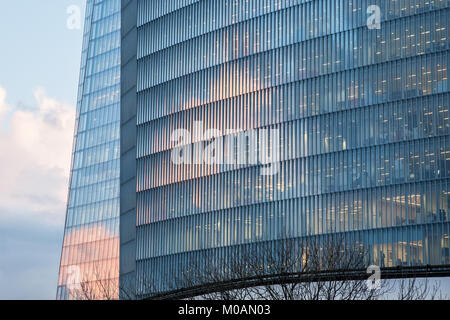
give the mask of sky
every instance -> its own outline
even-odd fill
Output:
[[[0,2],[0,37],[1,41],[0,62],[0,299],[55,299],[59,263],[63,234],[74,124],[76,100],[80,63],[85,0],[16,0]],[[68,11],[77,7],[81,13],[81,28],[77,28],[75,11]]]

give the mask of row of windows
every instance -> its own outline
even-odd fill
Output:
[[[77,151],[80,151],[84,149],[89,148],[110,142],[112,140],[120,139],[120,123],[116,122],[103,126],[94,128],[90,130],[78,133]]]
[[[94,23],[92,26],[92,36],[91,41],[95,41],[94,40],[109,34],[119,29],[120,29],[121,17],[119,12],[114,12],[109,16],[103,17],[101,23]],[[115,6],[120,6],[120,1],[115,0]],[[94,15],[96,10],[94,9]],[[117,9],[115,8],[109,8],[112,9]],[[104,8],[106,6],[101,6]]]
[[[87,70],[88,74],[93,74],[98,73],[117,66],[120,65],[120,48],[111,50],[111,52],[107,52],[97,56],[94,59],[92,58],[87,61]]]
[[[70,227],[82,225],[86,224],[90,224],[103,219],[107,220],[115,217],[119,217],[119,197],[114,199],[80,206],[76,207],[68,208],[67,216],[66,227]]]
[[[72,171],[71,184],[72,189],[93,184],[113,179],[119,178],[120,163],[119,159],[115,159],[107,162],[103,162],[99,164],[89,167],[85,167]]]
[[[272,7],[264,10],[261,0],[246,1],[224,0],[212,0],[199,2],[170,13],[162,18],[146,24],[138,29],[138,58],[164,49],[180,43],[237,23],[242,25],[244,21],[254,18],[247,23],[251,25],[250,29],[262,36],[261,44],[265,50],[289,44],[291,38],[295,42],[366,26],[369,15],[365,11],[372,5],[380,5],[382,16],[382,21],[390,20],[398,17],[417,13],[403,10],[401,15],[386,14],[389,10],[391,5],[395,5],[398,1],[374,0],[341,0],[291,1],[285,4],[286,10],[277,5],[271,0],[266,0]],[[417,12],[424,12],[435,9],[448,7],[447,0],[422,1],[418,5]],[[232,14],[233,6],[231,2],[238,4],[248,3],[254,5],[255,10],[249,13],[247,17],[238,17],[237,11]]]
[[[87,149],[84,149],[78,152],[78,151],[74,153],[73,169],[78,169],[82,167],[86,167],[116,159],[120,158],[120,146],[119,139],[115,141],[111,142]]]
[[[87,112],[91,112],[110,105],[110,104],[114,104],[119,105],[120,99],[120,84],[118,83],[111,87],[106,87],[90,93],[85,95],[82,101],[82,107],[80,111],[81,115]],[[115,71],[120,71],[119,69]]]
[[[111,1],[96,0],[96,4],[93,8],[93,13],[92,22],[96,22],[99,20],[103,20],[102,24],[95,24],[99,27],[104,29],[106,24],[107,26],[106,18],[112,15],[118,15],[120,21],[121,0],[109,0]],[[120,26],[120,22],[116,22],[114,26],[115,30],[117,29],[117,26]],[[102,33],[97,30],[93,33],[97,35]]]
[[[138,0],[137,7],[137,25],[140,26],[145,23],[172,12],[184,7],[200,1],[201,0],[180,0],[176,1],[158,0],[149,1],[147,0]]]
[[[375,264],[384,267],[430,265],[448,264],[450,262],[449,241],[450,223],[434,224],[418,227],[414,226],[375,230],[351,232],[340,234],[345,236],[346,242],[349,246],[362,245],[368,252],[367,265]],[[183,279],[183,274],[191,269],[195,260],[195,266],[202,267],[216,263],[220,267],[225,269],[226,265],[219,262],[239,255],[244,251],[257,252],[277,252],[277,246],[280,246],[279,240],[249,244],[181,253],[137,261],[137,280],[146,279],[156,286],[155,290],[166,290],[174,285],[174,279]],[[321,244],[326,248],[331,236],[323,235],[311,238],[311,240]],[[261,257],[261,264],[270,274],[270,263],[263,258],[271,255],[255,255]],[[295,239],[292,247],[297,248],[305,245],[305,239]],[[142,294],[149,293],[144,281],[137,281]]]
[[[67,237],[65,237],[63,245],[66,247],[71,246],[76,246],[88,243],[93,243],[103,241],[112,238],[118,237],[120,229],[119,224],[120,220],[119,217],[115,217],[111,218],[103,218],[102,221],[96,221],[91,223],[87,223],[83,225],[71,227],[67,228]]]
[[[119,197],[119,192],[120,186],[119,179],[110,179],[110,180],[79,188],[71,189],[70,193],[70,197],[68,205],[70,207],[79,206],[92,203],[113,199]]]
[[[117,274],[119,274],[119,257],[115,256],[114,258],[110,258],[103,260],[99,260],[81,263],[77,265],[80,269],[80,274],[83,275],[98,275],[95,277],[89,278],[84,283],[84,288],[89,288],[88,284],[97,281],[93,286],[93,290],[89,294],[96,294],[98,299],[105,299],[104,294],[106,292],[99,292],[98,282],[100,278],[105,286],[112,289],[106,289],[112,292],[117,291],[119,287]],[[69,275],[73,274],[73,270],[70,265],[61,266],[61,270],[58,283],[71,283],[72,279]],[[77,298],[77,295],[70,291],[70,289],[64,286],[59,286],[57,292],[57,298],[61,300],[67,300]],[[117,240],[117,247],[113,247],[113,252],[119,252],[119,245]]]
[[[98,263],[103,260],[114,258],[118,257],[119,248],[118,244],[118,238],[112,238],[109,234],[107,239],[96,242],[85,242],[79,245],[75,245],[67,247],[65,247],[64,255],[62,257],[62,266],[87,263],[94,260]]]
[[[90,111],[82,114],[79,118],[78,133],[80,133],[86,130],[90,130],[99,127],[107,125],[120,120],[120,103],[116,102],[112,104],[108,104],[105,100],[103,103],[99,103],[96,105],[103,106],[99,109],[94,108]],[[88,99],[88,97],[85,98]]]
[[[243,1],[227,0],[220,1],[214,0],[193,3],[192,5],[180,7],[166,14],[160,19],[152,20],[148,19],[148,15],[157,8],[153,6],[150,8],[144,4],[139,7],[145,10],[141,13],[142,21],[138,24],[140,33],[142,31],[146,38],[152,37],[157,41],[153,44],[144,39],[153,49],[151,52],[153,52],[180,42],[186,41],[203,34],[252,18],[271,13],[281,8],[272,1],[269,1],[263,5],[263,1],[258,0],[245,1],[256,8],[251,12],[245,11],[250,14],[246,17],[238,17],[238,13],[236,5],[241,5]],[[295,0],[290,3],[285,3],[285,7],[298,6],[300,2],[311,2],[311,0]]]
[[[261,176],[259,166],[228,172],[218,173],[197,179],[180,182],[149,190],[145,186],[158,184],[158,177],[162,180],[163,176],[155,176],[156,182],[142,179],[150,173],[143,168],[148,168],[149,164],[138,163],[138,201],[141,214],[156,220],[177,217],[197,213],[268,201],[278,200],[315,195],[326,193],[419,181],[441,179],[450,176],[450,141],[448,137],[439,139],[429,139],[403,144],[386,145],[380,147],[329,154],[317,157],[287,161],[279,163],[279,173],[274,176]],[[156,164],[153,170],[158,173]]]
[[[290,45],[281,50],[280,55],[286,59],[279,60],[281,73],[294,73],[309,70],[315,74],[319,75],[410,56],[447,48],[449,44],[448,37],[448,18],[450,10],[448,9],[385,23],[381,29],[372,31],[364,27],[344,32],[297,43],[299,39],[288,39],[285,43]],[[149,78],[147,86],[153,86],[187,74],[211,67],[250,55],[280,47],[277,43],[268,48],[259,30],[265,26],[254,26],[249,22],[202,36],[148,56],[138,61],[141,71]],[[287,24],[283,23],[283,28],[288,28]]]
[[[259,64],[261,68],[248,68],[252,60],[245,60],[202,71],[198,73],[177,79],[138,93],[137,124],[173,113],[222,100],[231,105],[236,111],[231,115],[235,118],[245,110],[237,109],[236,103],[239,95],[249,95],[247,109],[252,109],[252,114],[257,113],[265,116],[258,123],[265,125],[279,119],[276,112],[298,112],[300,116],[307,116],[325,112],[336,111],[361,106],[441,92],[449,91],[448,70],[449,52],[444,52],[415,57],[322,76],[301,81],[291,82],[295,78],[286,73],[276,73],[271,68],[273,57],[268,56],[254,62]],[[284,106],[274,99],[273,91],[280,90],[281,85],[291,90],[283,102],[289,105]],[[212,106],[206,112],[214,113],[220,110],[220,106]],[[229,122],[227,128],[236,128],[239,124],[235,121]],[[200,108],[195,108],[193,114],[195,119],[200,112]],[[230,114],[220,115],[222,119],[230,119]],[[251,75],[243,70],[252,70]]]
[[[305,190],[301,194],[319,193],[345,189],[352,186],[350,175],[354,174],[353,187],[369,186],[437,178],[450,174],[449,166],[450,155],[449,142],[448,137],[418,140],[405,143],[387,144],[375,147],[323,154],[318,156],[285,161],[271,165],[287,170],[291,174],[302,176],[302,187],[298,186],[299,190]],[[233,173],[238,177],[247,172],[246,165],[229,164],[203,165],[195,165],[191,164],[181,165],[171,164],[171,153],[162,153],[157,156],[138,160],[137,169],[139,176],[137,183],[137,190],[142,191],[188,180],[208,177],[215,174],[222,174],[238,168],[245,168]],[[258,177],[261,166],[252,168]],[[274,180],[283,178],[276,175]],[[340,177],[345,177],[345,181],[341,181]],[[320,180],[314,185],[313,183],[316,179]],[[320,171],[323,176],[317,176]],[[257,178],[253,177],[253,184]],[[311,174],[311,170],[317,173]]]
[[[426,183],[349,192],[316,197],[272,202],[262,204],[217,211],[149,224],[137,228],[137,238],[142,240],[137,243],[137,260],[189,251],[194,251],[254,242],[343,232],[417,224],[441,223],[449,220],[449,209],[450,201],[448,183]]]
[[[284,121],[279,125],[269,127],[280,130],[280,135],[283,142],[280,147],[280,159],[288,159],[294,157],[302,157],[320,153],[340,151],[350,148],[358,148],[364,146],[450,134],[449,108],[450,97],[448,93],[394,102],[315,116],[302,119],[292,120],[300,116],[298,109],[292,110],[292,102],[296,97],[294,86],[281,87],[268,97],[278,107],[272,109],[268,115],[260,115],[268,103],[256,102],[250,108],[245,96],[234,99],[228,104],[220,102],[198,108],[196,114],[193,109],[138,126],[137,137],[137,156],[138,158],[173,149],[174,144],[171,140],[172,133],[176,130],[182,128],[191,133],[194,142],[194,125],[193,120],[202,122],[204,131],[212,128],[219,129],[225,136],[231,122],[235,123],[235,129],[250,130],[260,127],[266,122],[262,119],[268,119],[273,123]],[[224,145],[227,137],[224,136]]]
[[[120,66],[116,66],[106,70],[102,72],[91,75],[86,78],[84,85],[84,89],[85,95],[99,90],[105,89],[105,87],[111,87],[116,86],[120,84]]]
[[[114,32],[108,34],[94,40],[91,40],[89,44],[88,57],[89,58],[99,55],[120,47],[120,31],[119,33],[117,28]]]

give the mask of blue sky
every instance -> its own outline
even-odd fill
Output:
[[[0,299],[55,299],[58,269],[63,231],[75,109],[82,38],[82,29],[68,29],[67,24],[69,7],[75,5],[81,9],[83,24],[85,0],[15,0],[0,2],[0,37],[1,41],[0,66],[0,251]]]
[[[15,0],[13,1],[2,1],[0,5],[0,37],[2,41],[2,50],[0,62],[0,82],[8,91],[9,103],[34,104],[32,90],[38,86],[44,87],[49,95],[59,100],[74,104],[76,100],[76,90],[80,60],[82,35],[82,30],[71,30],[66,27],[69,16],[67,9],[72,5],[80,6],[83,16],[85,0]]]

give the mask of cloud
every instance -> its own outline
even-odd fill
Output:
[[[0,86],[0,125],[0,166],[0,299],[55,299],[59,262],[62,243],[72,144],[75,108],[69,105],[48,97],[44,89],[39,88],[34,91],[35,104],[30,108],[6,103],[7,91]]]
[[[0,223],[8,220],[26,216],[27,219],[36,219],[42,222],[53,224],[61,224],[64,219],[64,215],[67,195],[70,161],[75,113],[75,109],[71,106],[48,97],[44,89],[39,88],[34,91],[36,106],[32,108],[10,107],[6,102],[6,90],[0,87],[0,116],[3,116],[3,122],[7,118],[7,124],[2,130],[0,127],[0,171]]]
[[[7,94],[5,89],[1,87],[0,88],[0,124],[4,114],[8,112],[10,110],[10,106],[6,103],[6,96]]]
[[[48,97],[44,89],[39,88],[34,91],[35,104],[30,107],[11,105],[6,102],[7,94],[6,90],[0,86],[0,125],[0,171],[0,299],[55,299],[61,248],[67,195],[75,113],[74,107]]]

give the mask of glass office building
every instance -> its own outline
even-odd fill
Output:
[[[118,299],[119,256],[119,227],[120,119],[120,0],[87,0],[87,5],[79,86],[71,173],[64,239],[61,258],[57,294],[57,299]]]
[[[217,259],[239,254],[243,247],[288,238],[323,238],[329,235],[343,235],[348,241],[364,243],[370,250],[373,262],[383,267],[450,264],[449,239],[450,136],[448,63],[450,52],[449,31],[450,9],[448,0],[135,0],[133,11],[136,36],[135,50],[136,78],[135,132],[136,168],[136,188],[135,221],[127,225],[135,231],[135,279],[156,279],[158,290],[165,290],[162,278],[170,272],[179,275],[190,259],[203,257],[205,252]],[[183,128],[192,132],[194,121],[202,121],[205,128],[250,130],[260,128],[280,129],[280,172],[272,176],[260,175],[260,165],[176,165],[171,160],[173,130]],[[368,28],[368,7],[378,5],[381,13],[381,28]],[[131,109],[130,104],[122,104],[122,112]],[[122,139],[134,139],[124,130]]]

